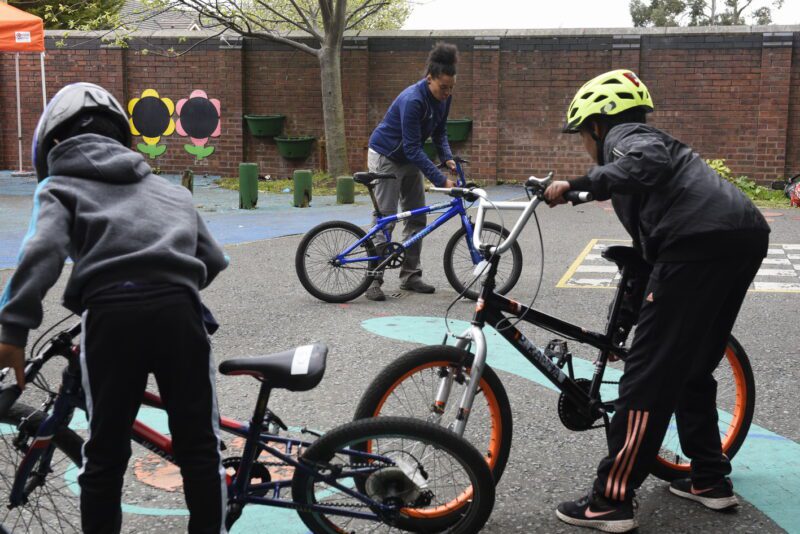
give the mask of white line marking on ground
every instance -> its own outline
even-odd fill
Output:
[[[577,268],[576,272],[597,273],[616,273],[618,270],[616,266],[598,265],[582,265]]]
[[[800,290],[800,283],[787,283],[765,282],[754,282],[754,290]]]
[[[774,259],[770,258],[766,258],[762,261],[762,265],[790,265],[791,263],[789,259],[781,258],[776,258]]]
[[[784,276],[795,277],[797,276],[796,272],[792,269],[793,270],[771,269],[759,269],[757,276]]]
[[[612,279],[571,279],[570,282],[571,284],[587,286],[598,286],[609,285],[612,283]]]

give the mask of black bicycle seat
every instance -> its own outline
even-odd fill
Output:
[[[651,265],[646,262],[635,248],[626,246],[609,246],[601,252],[602,257],[617,264],[618,268],[621,270],[626,267],[630,267],[636,272],[648,273],[652,269]]]
[[[265,381],[272,387],[286,389],[292,391],[306,391],[312,389],[318,385],[324,374],[328,349],[326,345],[318,343],[269,355],[226,360],[220,364],[219,371],[226,375],[249,375]]]
[[[396,175],[388,173],[362,172],[358,172],[353,175],[354,181],[363,185],[367,185],[375,180],[388,179],[396,179]]]

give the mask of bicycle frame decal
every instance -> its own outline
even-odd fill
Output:
[[[520,332],[515,329],[515,335],[518,335],[516,347],[540,365],[554,381],[560,384],[567,380],[567,375],[563,372],[537,347]]]

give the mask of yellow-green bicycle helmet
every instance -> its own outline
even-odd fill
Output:
[[[641,107],[650,113],[654,108],[653,103],[648,89],[635,73],[627,69],[619,69],[602,74],[590,80],[579,89],[569,106],[563,133],[577,133],[581,125],[590,117],[594,115],[616,115],[632,108]]]

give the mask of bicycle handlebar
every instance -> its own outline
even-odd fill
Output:
[[[471,192],[480,198],[473,234],[473,246],[487,257],[493,254],[503,254],[514,244],[533,213],[540,203],[544,201],[544,192],[553,180],[554,173],[551,171],[545,178],[529,177],[525,184],[525,189],[534,193],[529,201],[518,201],[490,202],[484,190],[474,188]],[[480,241],[485,215],[487,209],[508,210],[521,210],[522,213],[505,239],[498,246],[486,246]],[[593,200],[591,192],[569,191],[564,196],[573,206]]]
[[[593,200],[593,196],[590,192],[582,191],[568,191],[563,195],[565,199],[569,202],[571,202],[573,206],[591,201]]]
[[[82,324],[78,322],[68,329],[59,333],[53,337],[45,348],[35,357],[27,362],[25,370],[25,377],[26,383],[32,382],[46,361],[55,355],[60,354],[66,347],[70,347],[74,338],[81,333]],[[0,387],[0,417],[5,416],[16,401],[22,394],[23,390],[15,383]]]

